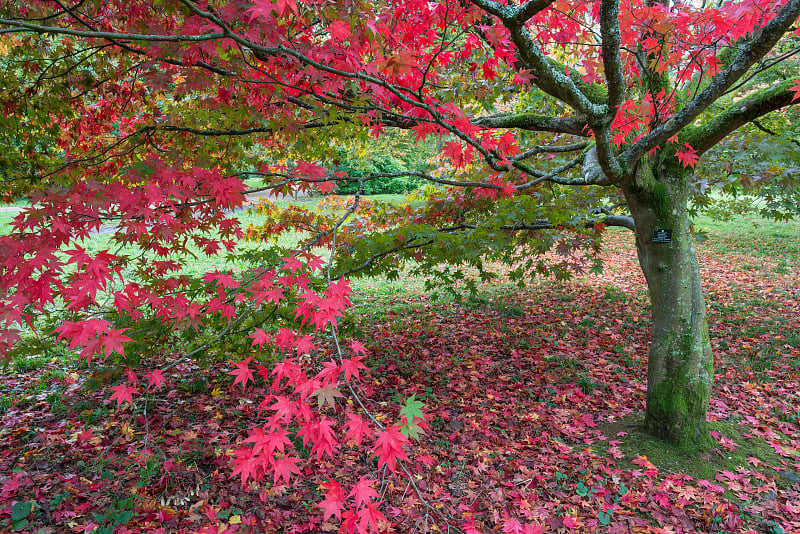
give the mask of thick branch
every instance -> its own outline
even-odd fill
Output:
[[[538,145],[517,155],[514,159],[514,161],[520,161],[542,153],[552,154],[557,153],[564,153],[578,151],[586,149],[589,145],[588,140],[583,142],[575,143],[567,145]]]
[[[518,22],[521,25],[537,14],[551,5],[556,0],[530,0],[519,8],[515,14],[515,18]]]
[[[583,164],[580,178],[563,180],[556,182],[565,185],[599,185],[603,186],[612,185],[616,182],[607,176],[600,163],[596,145],[587,151],[583,160]]]
[[[636,231],[634,219],[628,216],[608,215],[601,222],[607,226],[623,227],[628,229],[634,232]]]
[[[159,42],[202,42],[226,37],[225,33],[212,33],[200,35],[163,35],[124,33],[97,31],[85,31],[58,27],[37,25],[21,21],[0,18],[0,25],[8,26],[10,27],[0,30],[0,34],[7,33],[32,33],[69,35],[80,37],[102,39],[112,41],[136,41]]]
[[[694,121],[698,116],[721,96],[759,60],[767,54],[790,28],[800,14],[800,0],[789,0],[780,10],[775,18],[766,23],[752,40],[743,45],[740,51],[728,68],[718,74],[708,86],[671,119],[661,125],[629,147],[622,155],[626,167],[631,168],[645,154],[655,147],[664,143],[669,138]]]
[[[598,215],[598,219],[593,219],[585,222],[583,226],[586,228],[590,228],[600,224],[607,226],[616,226],[626,228],[635,232],[635,224],[633,218],[628,216],[606,215]],[[502,230],[514,232],[521,231],[533,231],[557,228],[553,224],[546,220],[538,220],[530,223],[522,223],[508,224],[492,227]],[[465,223],[460,223],[456,225],[437,229],[437,231],[445,233],[466,230],[478,229],[481,226]]]
[[[604,70],[608,84],[607,108],[608,107],[607,115],[612,121],[616,114],[616,110],[622,103],[624,99],[624,82],[621,58],[620,57],[621,37],[619,25],[619,8],[617,0],[603,0],[600,9],[600,21],[602,41],[602,55]]]
[[[606,176],[617,181],[623,176],[623,169],[615,156],[611,140],[610,127],[624,98],[624,82],[620,55],[621,39],[619,24],[619,12],[617,0],[603,0],[600,7],[600,21],[602,41],[602,55],[605,72],[608,82],[608,91],[606,104],[607,110],[604,117],[592,123],[592,128],[595,135],[597,160]]]
[[[775,85],[769,88],[758,91],[741,100],[735,102],[711,120],[704,124],[687,131],[686,140],[699,154],[704,153],[736,129],[773,111],[792,105],[792,98],[797,95],[788,89],[796,84],[798,80],[788,80]],[[799,100],[794,104],[800,104]]]
[[[524,130],[571,134],[577,136],[588,137],[587,122],[567,117],[554,117],[529,113],[514,113],[512,114],[503,114],[485,117],[479,117],[473,120],[475,124],[489,128],[516,128]]]
[[[476,6],[498,17],[509,30],[513,42],[517,46],[519,57],[536,77],[533,83],[548,94],[578,110],[592,117],[600,117],[606,114],[606,106],[593,103],[580,89],[570,76],[562,70],[557,70],[550,62],[548,57],[534,41],[527,28],[516,18],[520,8],[500,4],[491,0],[469,0]]]

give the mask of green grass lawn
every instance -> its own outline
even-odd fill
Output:
[[[740,216],[724,221],[715,220],[705,217],[698,218],[695,222],[696,228],[707,231],[709,238],[708,245],[712,247],[715,252],[722,253],[733,251],[756,258],[766,254],[776,256],[779,261],[796,263],[800,261],[800,221],[778,222],[756,216]]]
[[[717,253],[737,252],[756,259],[766,254],[775,255],[778,262],[777,272],[785,271],[792,264],[800,263],[800,221],[778,222],[750,215],[736,217],[722,221],[700,216],[694,221],[696,230],[705,233],[708,239],[700,248],[709,247]],[[242,269],[248,266],[234,253],[209,256],[194,247],[189,249],[194,256],[186,264],[182,272],[193,276],[213,270]],[[407,291],[402,283],[377,277],[367,280],[357,279],[353,282],[355,287],[379,294],[383,293],[391,295],[399,291]],[[120,254],[136,252],[131,248],[121,248],[114,243],[110,234],[93,236],[80,245],[93,252],[107,249]],[[422,201],[418,199],[409,200],[403,194],[383,194],[363,197],[380,202],[399,204],[408,202],[413,206],[421,205]],[[265,218],[252,210],[246,209],[234,214],[244,228],[263,223]],[[278,200],[273,202],[280,207],[285,207],[294,203],[310,209],[316,207],[322,197],[311,197],[298,200]],[[11,229],[10,223],[17,213],[0,212],[0,233],[8,233]],[[289,232],[280,237],[275,243],[290,250],[299,235]],[[247,249],[259,246],[254,242],[245,242],[242,246]],[[422,283],[414,283],[414,291],[422,290]],[[326,254],[324,250],[318,249],[318,254]],[[25,203],[17,202],[21,207]]]

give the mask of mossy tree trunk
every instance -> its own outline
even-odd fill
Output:
[[[713,361],[709,339],[707,321],[698,263],[687,212],[688,192],[688,174],[672,156],[642,160],[632,179],[622,187],[636,226],[636,241],[639,260],[647,282],[652,305],[653,325],[648,367],[646,428],[652,433],[671,442],[696,447],[708,440],[706,418],[713,377]],[[671,229],[671,241],[666,243],[654,241],[654,229]]]

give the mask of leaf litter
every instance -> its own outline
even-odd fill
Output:
[[[685,458],[637,430],[643,413],[650,320],[644,283],[628,235],[611,233],[602,275],[581,276],[566,283],[539,281],[522,291],[502,283],[482,287],[480,295],[454,303],[411,291],[386,301],[371,296],[368,314],[355,319],[372,366],[364,380],[368,408],[386,421],[406,417],[391,448],[410,435],[417,438],[406,450],[414,483],[432,499],[423,504],[399,478],[384,477],[374,460],[356,450],[342,449],[334,462],[306,454],[300,468],[305,476],[284,484],[242,487],[232,476],[232,458],[258,414],[258,386],[235,384],[230,365],[179,365],[158,378],[159,388],[133,404],[109,402],[107,391],[95,391],[73,370],[47,374],[58,361],[32,370],[8,369],[1,375],[3,396],[12,400],[4,409],[0,431],[0,528],[42,534],[61,532],[337,532],[338,524],[323,518],[318,496],[331,477],[380,494],[393,532],[433,531],[430,503],[462,532],[799,532],[800,528],[800,321],[797,310],[800,287],[796,267],[781,274],[767,268],[749,269],[753,256],[700,251],[716,365],[715,384],[708,416],[717,445],[697,458]],[[331,395],[320,404],[350,402]],[[416,425],[424,405],[424,434]]]

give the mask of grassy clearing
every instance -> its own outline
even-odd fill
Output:
[[[756,260],[765,256],[776,260],[781,270],[788,272],[789,266],[800,264],[800,221],[778,222],[754,216],[747,217],[736,217],[726,221],[719,221],[703,217],[698,218],[695,222],[696,229],[707,232],[709,237],[708,246],[718,254],[726,255],[733,252],[752,257],[754,261],[745,266],[751,270],[758,270],[760,267]]]

